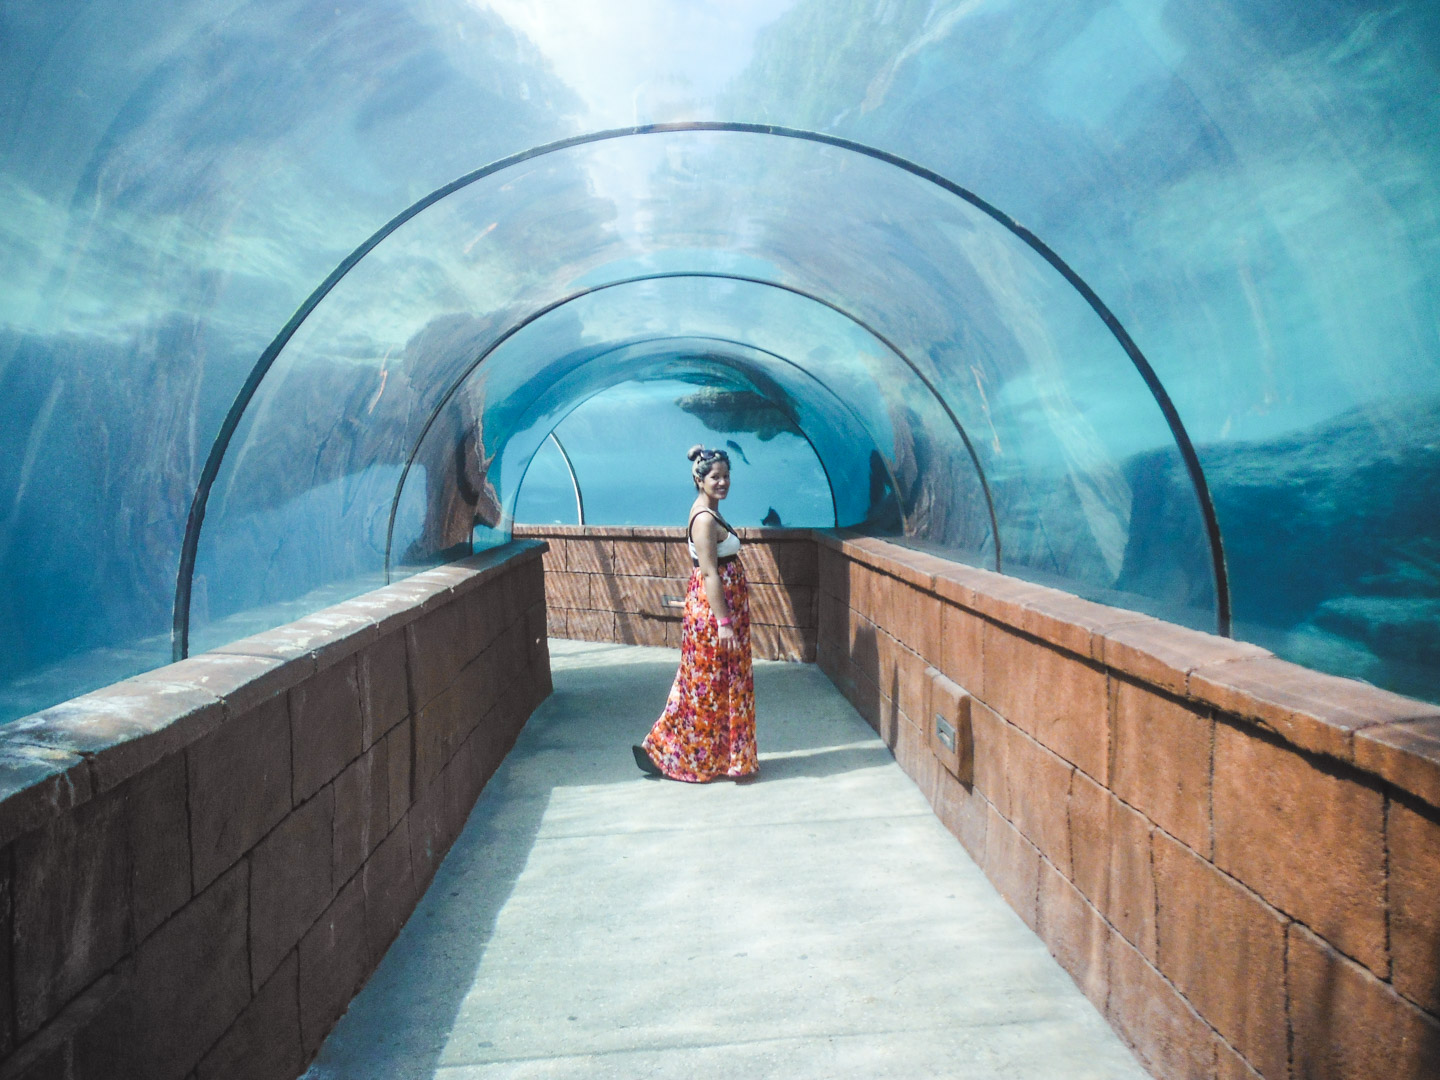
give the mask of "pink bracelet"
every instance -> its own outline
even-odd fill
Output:
[[[717,618],[717,626],[731,626],[731,618],[727,616],[722,618]]]

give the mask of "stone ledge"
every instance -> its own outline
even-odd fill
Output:
[[[252,636],[80,696],[0,727],[0,846],[125,781],[166,756],[184,748],[240,715],[453,599],[474,590],[503,571],[541,558],[548,547],[542,540],[522,539],[413,576],[306,616],[288,625]]]
[[[839,530],[813,530],[816,543],[873,570],[935,594],[956,605],[1177,698],[1217,711],[1272,733],[1291,746],[1348,764],[1440,809],[1440,706],[1395,694],[1356,680],[1320,673],[1280,659],[1261,647],[1173,624],[1139,613],[1092,602],[1058,590],[942,559],[885,540]]]
[[[685,529],[681,526],[640,526],[518,525],[513,528],[513,536],[517,539],[542,539],[551,537],[565,539],[628,539],[685,541]],[[816,539],[816,530],[807,528],[763,527],[739,527],[738,532],[742,540],[757,541],[810,541]]]

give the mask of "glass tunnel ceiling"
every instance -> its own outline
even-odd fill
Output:
[[[269,342],[350,251],[416,201],[473,169],[563,138],[638,124],[703,120],[781,125],[845,138],[909,160],[984,198],[1033,231],[1091,286],[1148,359],[1198,452],[1224,540],[1237,632],[1305,663],[1433,697],[1440,695],[1440,529],[1433,494],[1440,469],[1437,277],[1440,14],[1432,4],[1225,2],[634,3],[185,3],[157,6],[9,4],[0,9],[0,369],[3,373],[3,714],[9,717],[166,660],[188,507],[221,424]],[[566,409],[526,381],[564,373],[575,399],[664,371],[646,341],[676,340],[675,362],[763,396],[779,389],[815,443],[823,409],[854,408],[890,479],[897,509],[934,478],[904,441],[914,431],[956,479],[955,521],[982,474],[990,488],[1004,569],[1204,625],[1216,603],[1194,496],[1157,401],[1090,307],[1011,233],[949,204],[908,173],[832,148],[732,135],[631,138],[538,158],[442,200],[392,234],[325,298],[274,362],[226,455],[196,556],[233,555],[205,596],[216,633],[252,626],[328,602],[382,574],[390,518],[408,556],[451,550],[471,466]],[[824,310],[871,329],[820,359],[782,324]],[[913,515],[869,527],[906,532],[985,564],[995,540],[929,535]],[[562,304],[575,291],[659,273],[728,274],[771,284],[631,283]],[[494,337],[557,303],[463,378]],[[792,363],[831,387],[795,390],[773,373]],[[502,403],[489,387],[506,381],[535,399]],[[246,515],[273,546],[235,541]],[[675,312],[646,295],[694,289]],[[502,477],[500,528],[519,491]]]

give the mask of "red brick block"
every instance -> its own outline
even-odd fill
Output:
[[[12,948],[2,948],[0,952],[0,1061],[10,1055],[14,1048],[16,1040],[14,1017],[14,978]],[[14,888],[12,859],[0,857],[0,941],[14,942]]]
[[[1393,962],[1393,982],[1397,990],[1433,1013],[1440,1013],[1440,823],[1397,802],[1389,803],[1387,829],[1389,859],[1390,937]]]
[[[1154,619],[1139,613],[1102,605],[1061,591],[1048,589],[1025,600],[1013,624],[1014,628],[1067,651],[1099,661],[1103,659],[1103,635],[1124,626],[1154,623]]]
[[[1217,1057],[1215,1076],[1216,1080],[1265,1080],[1241,1055],[1222,1039],[1217,1036],[1215,1048]]]
[[[1208,856],[1212,853],[1211,822],[1211,766],[1213,723],[1209,715],[1118,677],[1111,680],[1113,767],[1110,786],[1115,794],[1196,851]]]
[[[1103,913],[1108,909],[1110,886],[1110,865],[1112,842],[1112,797],[1109,792],[1083,773],[1077,772],[1072,779],[1068,813],[1071,839],[1072,867],[1071,880],[1093,905]],[[1148,857],[1148,835],[1145,849]]]
[[[1151,858],[1151,844],[1157,834],[1147,818],[1110,796],[1110,843],[1108,896],[1101,910],[1126,940],[1148,958],[1157,956],[1157,898]]]
[[[1381,724],[1437,716],[1437,708],[1357,681],[1330,676],[1263,654],[1234,663],[1222,663],[1192,671],[1188,681],[1190,696],[1271,731],[1298,747],[1346,761],[1352,760],[1357,733]]]
[[[201,1060],[195,1074],[195,1080],[291,1080],[303,1070],[305,1062],[300,1040],[297,983],[298,955],[292,951],[223,1037]]]
[[[854,561],[849,561],[846,568],[847,581],[842,591],[850,609],[867,618],[875,618],[876,593],[883,590],[887,579],[878,574],[862,563]]]
[[[1038,881],[1041,858],[1038,850],[1009,822],[990,807],[986,827],[986,854],[983,869],[1000,894],[1032,929],[1037,928]]]
[[[892,582],[891,589],[896,591],[899,602],[899,620],[892,632],[902,643],[925,660],[927,665],[934,666],[943,658],[942,645],[942,612],[946,605],[933,593]]]
[[[827,595],[838,600],[845,606],[849,607],[848,600],[848,560],[840,553],[821,547],[817,551],[817,582],[822,595]]]
[[[363,868],[360,878],[365,897],[365,917],[371,955],[378,958],[395,938],[418,900],[419,894],[412,872],[408,819],[402,821],[377,847]]]
[[[7,1080],[101,1080],[140,1075],[134,1055],[129,1051],[131,965],[127,961],[88,987],[55,1018],[11,1055],[7,1056],[0,1074]]]
[[[524,573],[519,567],[488,583],[485,588],[476,591],[477,595],[483,595],[488,590],[490,596],[485,599],[498,598],[500,614],[498,624],[494,620],[495,604],[478,599],[475,607],[490,617],[489,625],[498,633],[510,629],[533,602]],[[468,648],[464,656],[467,661],[477,654],[482,646],[472,640],[467,640]]]
[[[611,575],[615,572],[614,549],[614,541],[609,539],[598,538],[574,538],[566,540],[566,569],[570,572]]]
[[[615,574],[626,576],[667,577],[681,573],[679,555],[687,554],[679,544],[661,540],[617,540],[613,544],[613,564]]]
[[[567,612],[567,629],[572,639],[586,641],[615,641],[615,618],[612,611],[590,611],[572,610]]]
[[[983,681],[983,637],[984,619],[967,610],[948,603],[941,610],[941,655],[936,667],[975,696],[985,700]]]
[[[1070,882],[1049,862],[1041,861],[1038,902],[1038,932],[1058,961],[1094,1005],[1103,1012],[1108,996],[1108,950],[1111,933],[1100,914]]]
[[[222,702],[201,688],[181,682],[163,682],[153,677],[127,679],[5,724],[3,743],[11,750],[32,747],[42,754],[48,751],[87,756],[89,778],[96,794],[113,788],[220,726],[226,713]]]
[[[1155,1077],[1165,1080],[1210,1080],[1216,1073],[1216,1041],[1210,1027],[1149,962],[1123,939],[1112,937],[1109,947],[1110,994],[1106,1014],[1112,1026],[1135,1051],[1138,1058]]]
[[[1016,578],[974,568],[966,568],[966,572],[946,571],[946,591],[954,594],[953,584],[957,578],[963,583],[962,590],[955,599],[990,619],[1010,627],[1018,627],[1023,618],[1025,603],[1054,595],[1055,590]],[[968,601],[964,597],[963,586],[969,586],[972,591]]]
[[[615,641],[626,644],[652,646],[661,646],[665,645],[667,620],[644,614],[617,613],[615,617]]]
[[[1103,784],[1108,781],[1109,721],[1107,678],[1104,670],[1090,661],[1069,655],[987,623],[984,629],[984,699],[1003,716]]]
[[[414,784],[417,788],[426,786],[438,776],[460,740],[460,731],[473,727],[472,718],[478,722],[480,704],[473,693],[467,693],[464,683],[457,683],[420,711],[413,721],[414,759]]]
[[[569,638],[566,610],[548,606],[546,613],[546,632],[548,636],[561,639]]]
[[[1160,831],[1154,835],[1154,859],[1158,910],[1159,967],[1204,1018],[1263,1075],[1284,1076],[1288,1053],[1285,1008],[1285,918],[1195,853]]]
[[[251,861],[249,909],[251,914],[250,967],[254,986],[263,984],[333,899],[332,864],[333,828],[335,810],[333,788],[329,786],[293,812],[253,850]]]
[[[542,557],[542,566],[547,577],[554,572],[562,572],[566,570],[565,561],[565,545],[566,541],[557,537],[545,537],[547,548]],[[520,534],[518,526],[514,534],[517,538]]]
[[[227,713],[233,715],[250,711],[296,685],[313,674],[313,665],[307,662],[286,661],[271,657],[217,651],[202,653],[137,677],[131,681],[138,684],[152,681],[195,688],[225,703]],[[236,642],[226,648],[242,649],[244,642]]]
[[[461,646],[459,660],[463,666],[470,659],[482,652],[505,630],[513,613],[505,610],[504,583],[497,579],[488,582],[468,593],[460,602],[460,622]],[[538,593],[543,596],[544,584],[542,580]]]
[[[388,740],[382,740],[350,765],[334,782],[333,876],[337,886],[345,882],[358,870],[390,828]]]
[[[1156,928],[1156,896],[1151,861],[1152,824],[1144,816],[1123,804],[1085,775],[1077,772],[1073,778],[1069,808],[1069,818],[1073,863],[1072,880],[1079,889],[1131,944],[1153,961],[1157,955]]]
[[[409,713],[409,701],[405,635],[396,631],[384,637],[358,654],[357,667],[362,723],[362,747],[368,749]]]
[[[1440,1074],[1440,1025],[1365,969],[1344,957],[1300,924],[1290,924],[1288,957],[1290,1021],[1293,1029],[1293,1074],[1306,1080],[1431,1080]]]
[[[813,588],[805,586],[788,586],[768,584],[753,584],[750,588],[751,622],[775,626],[793,626],[811,628],[815,625]]]
[[[413,696],[410,706],[412,711],[422,708],[445,691],[472,658],[461,604],[451,603],[425,614],[405,627],[410,682]]]
[[[128,1022],[123,1034],[138,1058],[135,1074],[150,1080],[177,1080],[188,1075],[202,1057],[232,1025],[252,999],[247,954],[247,920],[248,866],[243,861],[209,886],[138,948],[135,958]]]
[[[1010,812],[1010,743],[1019,731],[979,700],[973,700],[971,706],[971,719],[974,750],[974,786],[1003,816]]]
[[[894,669],[885,690],[905,715],[911,719],[929,738],[928,732],[931,725],[927,718],[932,693],[930,668],[924,659],[897,642],[890,659]]]
[[[925,792],[925,768],[933,759],[928,750],[928,743],[921,731],[889,703],[885,701],[882,705],[881,720],[881,738],[890,746],[895,757],[904,772]]]
[[[1068,818],[1068,802],[1073,769],[1068,763],[1022,733],[1015,732],[1011,739],[1008,755],[1009,772],[1009,820],[1064,874],[1069,876],[1071,864]]]
[[[302,1045],[307,1058],[314,1054],[330,1029],[343,1013],[373,966],[365,924],[365,895],[359,878],[347,885],[301,941],[299,947],[299,1010]]]
[[[415,799],[407,817],[412,873],[418,896],[427,888],[447,849],[443,841],[443,828],[444,792],[443,783],[437,779],[423,787],[418,787]]]
[[[185,761],[183,754],[166,758],[125,785],[124,793],[130,854],[131,898],[135,940],[141,941],[192,897],[192,876]]]
[[[592,607],[591,598],[591,584],[593,577],[589,574],[563,572],[547,573],[546,584],[546,595],[547,605],[551,607],[587,609]]]
[[[846,634],[849,609],[842,600],[820,593],[817,600],[818,630],[828,640],[843,640]]]
[[[388,826],[393,830],[401,821],[410,808],[412,785],[412,721],[407,718],[387,735],[385,755],[388,765],[388,777],[387,781],[389,809]]]
[[[0,835],[0,845],[5,845],[21,834],[47,825],[57,813],[85,802],[95,795],[88,760],[78,753],[7,742],[4,733],[0,732]]]
[[[1375,972],[1388,976],[1389,966],[1385,939],[1384,800],[1379,792],[1353,780],[1331,774],[1289,748],[1273,745],[1252,731],[1217,722],[1214,779],[1215,864],[1251,887],[1275,907],[1304,923]]]
[[[1440,809],[1440,718],[1406,723],[1388,724],[1368,728],[1357,733],[1354,739],[1354,756],[1357,765],[1435,807]]]
[[[790,627],[776,627],[752,624],[751,631],[752,651],[755,658],[796,662],[814,662],[816,651],[814,632]],[[678,625],[676,644],[678,645]]]
[[[516,666],[525,662],[529,655],[522,657],[512,650],[512,643],[507,640],[494,643],[462,672],[458,694],[468,704],[462,711],[461,728],[475,721],[490,709],[501,692],[506,677]]]
[[[22,836],[14,845],[15,866],[13,972],[19,1038],[28,1038],[80,991],[123,957],[133,945],[130,903],[130,867],[127,855],[127,822],[122,788],[54,818],[46,828]]]
[[[958,840],[977,864],[983,864],[985,858],[988,803],[974,788],[963,784],[950,774],[940,772],[930,801],[937,817]]]
[[[742,560],[749,580],[753,582],[815,587],[820,583],[819,554],[815,544],[810,540],[746,543],[743,549]]]
[[[443,823],[447,849],[461,833],[467,821],[484,782],[484,775],[481,749],[485,739],[485,733],[476,731],[459,749],[442,776],[444,787]]]
[[[282,695],[229,722],[218,731],[194,744],[186,751],[190,808],[190,828],[195,892],[203,890],[288,814],[291,808],[290,729],[287,699]]]
[[[1102,651],[1104,663],[1112,669],[1180,696],[1185,696],[1189,690],[1189,672],[1210,665],[1229,667],[1231,661],[1245,661],[1271,656],[1267,651],[1257,646],[1160,621],[1145,621],[1108,630],[1103,635]]]
[[[360,755],[363,737],[357,661],[352,657],[324,671],[290,691],[290,709],[292,748],[293,798],[297,805],[331,781],[350,762]]]

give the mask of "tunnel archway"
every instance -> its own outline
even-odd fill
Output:
[[[337,286],[355,284],[354,271],[375,265],[370,257],[408,225],[462,192],[476,193],[483,184],[505,174],[508,181],[487,194],[508,200],[520,219],[551,203],[530,189],[571,194],[565,179],[534,165],[600,146],[637,146],[641,136],[667,141],[660,166],[646,176],[673,187],[705,187],[671,151],[677,139],[761,138],[766,146],[730,168],[766,174],[775,163],[755,160],[800,146],[844,159],[840,172],[882,169],[863,186],[845,176],[844,188],[865,187],[868,216],[846,211],[842,197],[823,211],[848,225],[846,236],[822,230],[825,246],[803,238],[799,248],[824,252],[824,260],[799,258],[769,250],[768,270],[781,269],[781,277],[819,276],[833,293],[855,298],[868,325],[885,319],[905,328],[910,340],[896,350],[905,356],[920,351],[929,363],[915,374],[934,384],[934,395],[964,435],[957,409],[989,427],[995,457],[1011,454],[1006,480],[1012,521],[1032,518],[1017,568],[1043,562],[1042,546],[1063,580],[1079,561],[1090,568],[1075,579],[1080,591],[1103,591],[1123,576],[1130,548],[1128,482],[1118,470],[1121,450],[1104,444],[1116,432],[1096,423],[1072,403],[1055,341],[1070,341],[1080,370],[1124,366],[1158,414],[1154,428],[1180,457],[1194,496],[1193,521],[1180,527],[1193,535],[1173,547],[1193,563],[1203,548],[1207,580],[1198,582],[1194,568],[1176,573],[1181,607],[1208,608],[1218,630],[1229,632],[1229,595],[1219,526],[1199,462],[1175,408],[1139,348],[1091,288],[1041,240],[986,201],[936,173],[883,150],[822,133],[766,125],[700,122],[617,129],[558,141],[495,162],[430,193],[370,237],[328,276],[265,350],[227,416],[206,463],[191,506],[177,579],[173,641],[177,657],[188,650],[190,603],[201,530],[212,488],[220,477],[227,450],[276,363],[325,341],[327,319],[341,316],[344,305],[335,303]],[[693,245],[706,229],[689,220],[669,235],[671,242],[627,258],[597,242],[604,230],[580,238],[592,242],[577,263],[556,255],[568,276],[612,278],[638,263],[651,277],[735,267],[756,255]],[[766,206],[748,219],[750,227],[718,235],[754,237],[768,228],[782,235],[785,206]],[[999,416],[986,393],[986,379],[1008,388],[1014,380],[994,374],[1001,369],[1030,383]],[[1052,535],[1077,521],[1092,523],[1088,550],[1058,552]],[[1033,485],[1034,462],[1015,464],[1015,450],[1034,445],[1052,474],[1039,498]],[[910,216],[874,212],[876,187],[911,185],[898,201]],[[967,289],[1020,314],[1012,320],[963,303],[955,293]],[[471,328],[469,341],[488,340],[510,317],[503,302],[488,309],[487,329]],[[745,187],[734,175],[710,178],[707,193],[722,201]],[[955,365],[945,357],[968,354],[976,393],[962,392]],[[922,277],[909,276],[899,294],[883,272],[903,265],[924,268]],[[960,266],[967,244],[980,246],[991,261],[977,274],[977,263]],[[465,253],[508,218],[488,207],[489,225],[470,241]],[[1132,450],[1154,443],[1134,425],[1126,433]],[[1046,528],[1046,500],[1070,507]],[[917,190],[929,193],[924,215],[908,202]],[[474,346],[453,342],[449,356],[474,355]],[[1133,404],[1135,389],[1107,396]],[[517,294],[509,304],[536,308]],[[977,471],[984,472],[980,456],[970,447]],[[531,170],[523,176],[507,176],[512,169]],[[769,282],[798,290],[794,282]],[[448,385],[443,375],[429,385]],[[965,324],[960,313],[980,320]],[[676,236],[692,243],[676,247]]]

